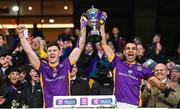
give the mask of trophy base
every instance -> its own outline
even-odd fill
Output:
[[[96,43],[101,41],[102,39],[102,37],[98,35],[92,35],[90,36],[89,37],[89,41],[93,43]]]

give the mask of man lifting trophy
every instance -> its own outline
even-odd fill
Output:
[[[94,42],[92,43],[100,42],[102,38],[99,31],[99,26],[105,22],[107,18],[107,15],[95,8],[94,7],[93,5],[92,8],[86,11],[83,15],[84,16],[88,19],[88,24],[92,29],[88,34],[89,41]]]

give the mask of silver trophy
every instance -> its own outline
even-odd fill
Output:
[[[88,33],[89,39],[89,41],[97,43],[96,42],[102,41],[101,40],[102,38],[99,31],[99,26],[105,22],[107,17],[108,16],[106,16],[100,11],[92,6],[92,8],[88,10],[83,14],[88,20],[88,25],[93,29]]]

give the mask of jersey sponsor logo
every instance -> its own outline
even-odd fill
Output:
[[[59,64],[59,68],[62,68],[64,65],[63,64]]]
[[[53,73],[53,77],[56,77],[57,75],[57,73]]]
[[[134,72],[132,70],[128,70],[128,74],[132,74]]]
[[[61,76],[51,79],[48,78],[44,79],[48,82],[53,82],[58,80],[65,79],[65,76]]]
[[[143,70],[142,66],[137,66],[137,71],[142,71]]]
[[[137,81],[138,81],[138,78],[136,76],[132,75],[132,71],[131,73],[132,70],[129,70],[130,73],[125,73],[119,72],[118,75],[128,77],[133,79]]]

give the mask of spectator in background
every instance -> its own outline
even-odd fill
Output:
[[[32,41],[32,48],[35,53],[36,53],[39,58],[47,59],[46,58],[46,52],[41,48],[40,47],[40,40],[42,40],[38,38],[40,37],[35,37],[37,38],[33,38]]]
[[[47,50],[47,45],[45,40],[44,39],[40,39],[42,40],[39,40],[40,44],[40,48],[44,51],[46,52]]]
[[[13,52],[16,47],[18,43],[18,41],[17,37],[13,36],[10,34],[9,33],[9,32],[7,28],[3,28],[3,32],[5,35],[0,34],[0,56],[4,55],[5,57],[5,55],[9,55]]]
[[[174,59],[170,57],[169,56],[166,60],[166,66],[168,71],[171,72],[171,71],[175,65],[176,64]]]
[[[170,79],[174,82],[175,82],[180,85],[180,65],[174,65],[172,69],[171,70],[170,75]]]
[[[155,107],[164,108],[162,107],[171,108],[176,107],[180,98],[180,88],[176,83],[175,85],[175,82],[173,87],[174,87],[173,91],[171,90],[164,92],[161,91],[154,87],[152,87],[147,81],[146,86],[143,92],[142,96],[143,106],[148,107]],[[163,83],[166,83],[167,84],[171,82],[172,84],[172,81],[168,79],[167,74],[168,76],[168,71],[165,65],[160,63],[156,65],[154,69],[155,76]]]
[[[159,41],[157,44],[156,42],[152,48],[152,50],[148,52],[149,58],[153,59],[154,60],[159,63],[164,63],[166,59],[166,56],[162,45]]]
[[[154,44],[159,43],[161,43],[161,35],[156,33],[157,34],[154,34],[152,41],[153,42],[149,45],[148,46],[147,50],[150,50],[150,52],[153,48]]]
[[[71,95],[89,95],[90,91],[87,79],[83,79],[80,77],[79,77],[76,75],[78,71],[78,68],[76,64],[74,64],[71,71]]]
[[[166,64],[166,67],[168,71],[168,78],[172,78],[170,77],[171,75],[171,71],[174,67],[176,64],[174,61],[174,59],[170,57],[168,57],[165,64]]]
[[[138,43],[137,46],[137,55],[136,60],[138,63],[143,64],[146,60],[147,59],[148,59],[147,55],[145,54],[145,50],[143,45],[140,43]]]
[[[15,67],[19,67],[19,66],[28,64],[27,56],[26,55],[22,48],[21,44],[18,44],[18,45],[11,55],[12,57],[12,62],[14,67],[17,66]]]
[[[2,87],[0,89],[0,94],[2,94],[1,96],[6,99],[4,103],[1,106],[0,104],[0,108],[10,108],[12,106],[12,102],[14,99],[17,103],[21,103],[16,107],[23,107],[21,106],[25,103],[24,102],[23,96],[21,92],[17,87],[19,83],[19,78],[20,72],[15,68],[11,68],[13,67],[9,68],[7,73],[8,77],[7,81],[4,80],[3,83]]]
[[[7,78],[7,69],[12,66],[12,60],[11,62],[12,57],[8,55],[4,56],[0,56],[1,64],[0,68],[1,67],[0,69],[2,74],[2,78],[5,79]]]
[[[113,27],[112,29],[112,33],[110,39],[109,40],[113,42],[115,49],[116,52],[120,52],[118,51],[122,52],[125,45],[126,41],[122,36],[120,36],[118,27]]]
[[[24,66],[19,66],[18,69],[20,73],[20,75],[19,80],[21,84],[23,84],[27,82],[26,78],[27,74],[26,76],[26,70],[25,72],[26,67]]]
[[[80,29],[79,28],[75,28],[74,31],[74,35],[73,35],[75,39],[76,42],[80,34]]]
[[[39,76],[37,72],[32,66],[28,66],[27,71],[27,72],[30,76],[31,79],[27,82],[24,89],[23,90],[24,95],[25,103],[28,107],[29,108],[42,108],[43,106],[43,97],[42,90],[40,84]]]
[[[75,38],[73,36],[70,28],[66,28],[62,34],[59,34],[58,39],[58,41],[62,40],[61,41],[66,43],[67,41],[71,41],[72,44],[75,45]],[[79,37],[78,35],[77,39]]]
[[[85,49],[81,55],[77,63],[78,69],[78,73],[76,75],[80,76],[84,78],[89,78],[89,73],[90,73],[89,69],[91,69],[91,64],[95,56],[95,51],[94,50],[93,43],[91,42],[87,42],[86,46],[85,44]]]

